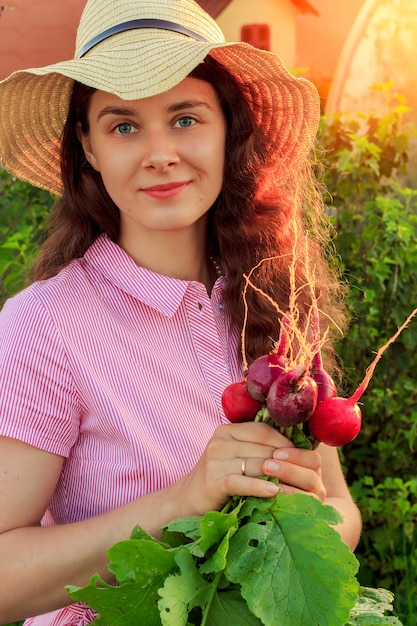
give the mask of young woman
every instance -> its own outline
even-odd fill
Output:
[[[322,445],[315,451],[300,450],[270,426],[258,423],[230,424],[222,411],[221,396],[226,385],[243,377],[241,334],[244,323],[243,276],[264,258],[275,257],[256,270],[256,283],[284,309],[289,305],[289,260],[297,256],[295,284],[300,296],[300,325],[306,322],[312,293],[304,287],[309,267],[314,267],[315,294],[323,312],[323,324],[344,322],[339,289],[324,255],[327,234],[319,195],[312,175],[310,154],[319,118],[318,96],[313,85],[288,73],[277,56],[240,43],[225,43],[216,23],[192,0],[133,1],[89,0],[81,19],[74,60],[15,73],[0,85],[0,152],[4,167],[17,176],[57,194],[48,235],[33,269],[33,284],[7,302],[0,316],[0,576],[0,623],[25,618],[31,626],[77,626],[93,622],[94,612],[83,604],[71,604],[65,584],[84,585],[95,571],[110,581],[105,554],[115,542],[127,538],[137,523],[156,537],[169,520],[221,508],[231,495],[270,497],[278,488],[259,476],[278,477],[283,494],[306,493],[338,508],[345,520],[337,530],[353,550],[360,535],[360,516],[344,480],[336,450]],[[275,308],[249,289],[244,355],[249,362],[272,349],[280,324]],[[304,244],[307,231],[310,242],[308,258]],[[332,356],[330,340],[326,350],[330,367]]]

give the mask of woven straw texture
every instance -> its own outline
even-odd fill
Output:
[[[295,77],[289,73],[278,56],[241,42],[227,43],[215,21],[193,0],[88,0],[78,28],[74,59],[40,68],[33,68],[16,72],[0,83],[0,155],[2,166],[16,177],[58,195],[62,193],[60,170],[60,140],[68,109],[69,100],[74,80],[129,100],[152,96],[172,88],[182,80],[209,54],[225,66],[240,83],[254,113],[258,124],[269,141],[267,157],[283,175],[303,161],[314,140],[319,118],[319,100],[316,88],[307,80]],[[145,18],[169,20],[181,25],[205,38],[207,42],[200,42],[186,35],[162,29],[147,28],[130,30],[111,36],[94,47],[82,58],[78,58],[79,52],[84,45],[106,29],[127,21]]]

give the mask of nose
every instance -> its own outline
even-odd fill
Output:
[[[153,130],[149,130],[144,140],[144,150],[142,160],[142,166],[145,168],[153,168],[162,171],[178,163],[180,159],[172,139],[165,130]]]

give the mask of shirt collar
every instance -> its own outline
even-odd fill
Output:
[[[164,276],[137,265],[129,255],[106,235],[102,235],[87,249],[82,262],[101,274],[125,292],[169,317],[173,316],[179,307],[191,282]]]

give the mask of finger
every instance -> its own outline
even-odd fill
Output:
[[[255,478],[259,477],[264,476],[263,467],[264,461],[265,463],[265,458],[247,457],[237,459],[234,463],[237,470],[234,473],[243,475],[242,476]]]
[[[326,496],[326,491],[322,482],[320,469],[317,471],[311,468],[284,461],[278,461],[273,460],[266,460],[262,465],[262,471],[266,476],[278,478],[281,484],[286,485],[300,491],[315,494],[323,501]],[[296,492],[291,490],[284,489],[285,493]]]
[[[248,423],[224,425],[217,428],[213,438],[209,445],[216,456],[222,456],[223,444],[227,442],[228,454],[239,457],[272,458],[273,455],[277,448],[293,448],[294,444],[275,429],[266,424],[252,422]]]
[[[216,432],[219,436],[230,437],[240,442],[255,442],[262,445],[267,445],[274,448],[285,447],[294,447],[293,443],[285,437],[276,429],[266,424],[258,422],[248,422],[244,423],[228,424],[219,427]]]
[[[317,472],[320,470],[322,461],[321,456],[317,450],[307,450],[295,448],[282,448],[274,451],[271,457],[279,462],[283,461],[311,469]]]
[[[291,485],[288,485],[284,483],[280,482],[278,485],[278,493],[285,495],[302,494],[311,496],[324,503],[326,496],[324,492],[323,496],[313,492],[307,492],[301,489],[299,489]]]
[[[229,473],[224,479],[224,485],[226,493],[232,493],[236,496],[248,497],[249,496],[265,498],[271,497],[277,494],[280,488],[275,483],[262,479],[241,474],[237,476]]]

